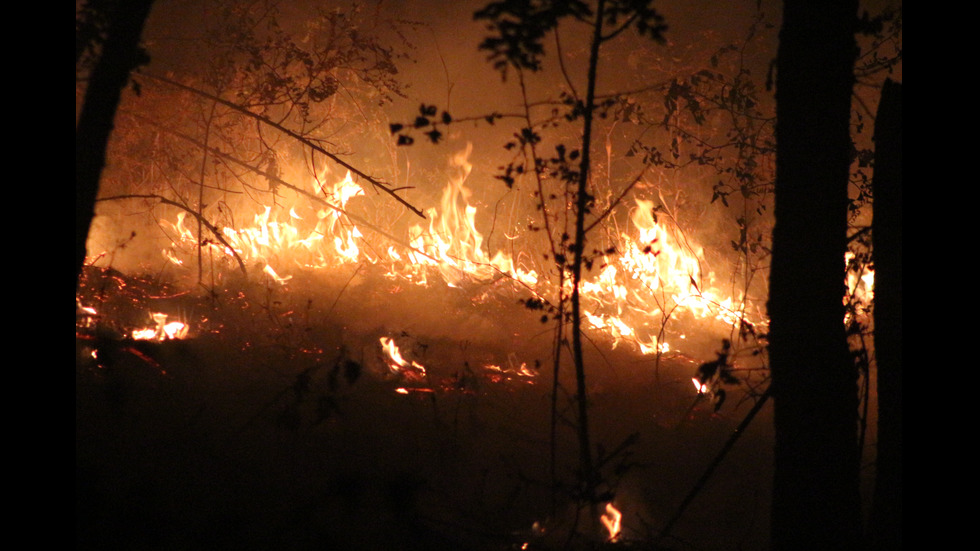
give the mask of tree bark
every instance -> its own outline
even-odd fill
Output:
[[[878,416],[876,479],[869,529],[871,549],[884,551],[902,548],[902,257],[902,84],[887,80],[884,86],[876,119],[875,136],[875,162],[873,184],[874,214],[872,226],[875,284],[874,335],[877,376]]]
[[[772,548],[779,550],[818,549],[852,549],[860,545],[861,529],[857,435],[857,373],[849,357],[844,325],[844,268],[851,141],[849,130],[854,63],[857,51],[854,33],[857,14],[857,0],[822,2],[785,0],[777,63],[777,144],[775,218],[769,301],[771,362],[775,429],[774,480],[772,510]]]
[[[152,4],[152,0],[122,0],[115,3],[115,10],[111,16],[106,38],[100,58],[91,74],[86,91],[83,106],[76,127],[76,288],[84,260],[89,229],[94,215],[94,206],[105,161],[106,151],[122,89],[126,86],[131,71],[143,61],[140,52],[139,43],[144,25]]]

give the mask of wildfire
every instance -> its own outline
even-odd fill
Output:
[[[515,377],[532,385],[537,374],[533,370],[529,368],[526,362],[519,363],[515,355],[512,353],[508,355],[508,366],[504,367],[496,364],[487,364],[483,367],[489,375],[491,380],[495,380],[510,379]]]
[[[320,184],[323,174],[313,179],[313,193],[335,208],[324,207],[317,209],[308,218],[298,213],[296,204],[288,209],[265,206],[254,216],[251,225],[237,228],[225,225],[220,231],[223,241],[202,238],[201,243],[220,256],[231,258],[237,257],[244,262],[264,264],[263,271],[274,280],[282,284],[289,280],[289,276],[279,276],[272,264],[281,264],[284,259],[299,267],[324,268],[359,261],[363,256],[357,242],[364,235],[343,213],[350,199],[364,194],[363,189],[352,178],[349,171],[344,179],[330,187]],[[187,226],[187,213],[179,212],[174,223],[163,222],[176,236],[173,246],[163,251],[165,258],[178,265],[184,264],[179,249],[183,246],[197,247],[198,241],[193,229]]]
[[[164,313],[154,313],[150,316],[155,323],[154,327],[138,329],[132,331],[132,338],[135,340],[156,340],[161,341],[175,339],[183,339],[187,337],[189,327],[181,321],[172,321],[168,322],[168,315]]]
[[[426,376],[426,370],[424,366],[414,361],[409,362],[403,357],[399,348],[395,343],[394,339],[382,336],[379,340],[383,351],[387,356],[387,362],[390,369],[393,374],[407,375],[411,378],[419,378]]]
[[[600,519],[609,534],[608,541],[613,542],[617,541],[621,533],[621,523],[622,515],[620,511],[614,507],[611,502],[606,504],[605,508],[606,512],[601,515]]]
[[[509,255],[499,251],[491,258],[483,245],[483,236],[476,228],[477,208],[468,203],[473,192],[464,184],[472,169],[472,165],[467,161],[473,147],[469,143],[466,150],[454,156],[450,165],[459,171],[443,191],[439,209],[429,208],[425,214],[430,221],[428,230],[424,231],[420,225],[412,226],[409,231],[410,243],[414,249],[407,254],[414,265],[434,267],[449,287],[456,287],[465,279],[487,280],[502,274],[533,287],[539,280],[535,271],[520,268]]]
[[[714,274],[704,274],[700,260],[704,251],[687,243],[681,245],[656,218],[653,201],[637,199],[630,219],[635,231],[620,233],[616,257],[606,257],[596,279],[583,282],[582,295],[591,302],[592,312],[586,313],[586,318],[593,328],[603,330],[612,336],[617,344],[621,341],[634,342],[643,354],[663,353],[669,350],[669,344],[657,338],[663,323],[676,312],[687,312],[700,319],[711,318],[735,327],[742,319],[741,297],[726,297],[713,286]]]
[[[182,211],[173,224],[165,224],[177,238],[163,255],[175,264],[187,264],[188,247],[195,251],[199,243],[217,256],[252,266],[259,265],[271,281],[284,285],[291,280],[290,269],[323,269],[356,262],[381,265],[386,277],[425,286],[438,282],[457,288],[467,281],[492,282],[510,280],[540,297],[553,296],[557,291],[552,281],[502,251],[490,252],[477,225],[478,209],[470,201],[472,193],[465,183],[473,168],[468,159],[472,149],[470,145],[451,159],[450,166],[455,174],[444,189],[438,208],[427,208],[428,228],[413,224],[402,239],[386,233],[388,228],[363,228],[366,222],[348,212],[351,200],[365,193],[349,174],[334,185],[326,185],[327,173],[317,174],[310,187],[330,207],[314,208],[309,198],[300,197],[294,206],[263,207],[247,227],[223,227],[220,239],[200,238]],[[628,342],[645,355],[668,352],[671,345],[663,339],[663,328],[669,318],[681,312],[738,326],[745,314],[743,296],[727,296],[713,287],[713,274],[703,272],[703,251],[688,240],[679,238],[657,219],[655,206],[652,200],[636,199],[629,230],[620,233],[592,277],[581,282],[585,321],[593,329],[611,336],[614,346]],[[392,359],[393,371],[406,365]],[[376,243],[379,232],[389,243]],[[528,259],[535,256],[533,251],[526,251]]]
[[[847,293],[843,300],[844,304],[853,306],[853,313],[860,317],[868,313],[870,304],[872,304],[874,296],[874,279],[875,273],[872,265],[858,262],[857,256],[848,250],[845,254],[845,278]],[[851,321],[852,311],[849,310],[845,315],[845,325]]]

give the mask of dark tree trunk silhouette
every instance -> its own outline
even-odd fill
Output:
[[[857,0],[822,2],[785,0],[777,63],[777,144],[775,218],[769,301],[771,362],[775,429],[774,479],[772,513],[772,547],[778,550],[819,549],[853,549],[860,543],[861,533],[857,436],[857,372],[849,357],[844,324],[844,269],[851,141],[849,130],[854,64],[857,51],[854,33],[857,19]]]
[[[589,436],[587,388],[585,378],[585,362],[583,352],[581,322],[582,318],[580,292],[586,240],[585,219],[589,209],[590,197],[588,190],[589,175],[591,168],[591,145],[592,129],[595,106],[595,90],[600,47],[602,40],[603,20],[605,0],[598,0],[590,50],[586,98],[584,106],[582,148],[582,157],[576,194],[575,246],[571,268],[573,285],[571,299],[572,317],[573,357],[575,366],[578,410],[580,455],[580,467],[585,488],[585,497],[595,508],[598,476],[593,466],[591,446]],[[592,519],[596,517],[593,510]]]
[[[877,550],[896,550],[902,547],[902,267],[902,84],[887,80],[884,86],[876,120],[875,135],[875,163],[873,185],[874,211],[872,228],[875,271],[875,325],[874,338],[877,369],[878,433],[875,487],[869,529],[871,548]]]
[[[76,288],[84,258],[87,238],[94,212],[94,207],[102,171],[105,165],[105,154],[122,90],[126,85],[131,71],[144,61],[139,45],[141,34],[153,0],[122,0],[115,3],[113,12],[109,17],[109,24],[101,55],[91,74],[85,94],[83,106],[76,127]]]

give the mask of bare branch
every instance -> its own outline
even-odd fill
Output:
[[[234,249],[222,236],[219,230],[205,219],[202,214],[183,204],[156,194],[127,194],[100,198],[96,199],[97,202],[103,201],[133,199],[154,199],[159,201],[164,204],[174,206],[192,215],[198,220],[199,224],[205,227],[214,235],[216,239],[230,251],[238,263],[243,274],[247,275],[247,271],[244,263],[242,259]]]
[[[323,154],[341,166],[372,184],[376,188],[391,196],[415,214],[424,219],[425,217],[422,211],[415,207],[399,196],[389,187],[351,165],[333,153],[328,151],[311,140],[267,118],[252,112],[241,106],[209,93],[180,83],[163,77],[140,73],[139,77],[145,78],[168,84],[214,101],[274,128],[316,151]]]

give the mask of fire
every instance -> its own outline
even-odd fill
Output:
[[[389,367],[393,374],[399,374],[411,376],[426,376],[426,370],[424,366],[414,361],[409,362],[403,357],[399,347],[395,344],[394,339],[382,336],[379,340],[383,351],[387,354],[388,363]]]
[[[131,335],[134,340],[156,340],[160,341],[176,339],[183,339],[187,336],[189,329],[187,325],[180,321],[172,321],[168,322],[168,315],[164,313],[154,313],[150,316],[155,323],[155,327],[151,327],[133,330]]]
[[[854,312],[859,318],[869,313],[869,305],[873,303],[874,293],[874,279],[875,273],[872,265],[859,263],[857,257],[852,251],[846,251],[845,256],[845,278],[847,293],[843,300],[845,305],[849,304],[854,307]],[[852,311],[848,311],[845,315],[845,325],[851,320]]]
[[[473,191],[464,186],[473,166],[467,161],[473,147],[469,143],[466,150],[454,156],[450,165],[459,171],[443,191],[439,210],[431,208],[425,212],[430,221],[427,232],[417,225],[409,229],[410,243],[415,250],[408,253],[413,264],[434,267],[449,287],[455,287],[467,279],[486,280],[494,278],[499,273],[530,286],[536,285],[539,279],[535,271],[520,268],[509,255],[499,251],[491,258],[483,245],[483,236],[476,227],[477,208],[468,203]]]
[[[592,311],[585,316],[593,328],[603,330],[612,336],[616,343],[623,341],[634,342],[644,355],[669,351],[669,344],[658,340],[660,326],[674,313],[687,312],[698,318],[714,319],[735,327],[742,319],[741,298],[728,297],[713,287],[714,275],[703,273],[701,259],[704,251],[685,240],[683,245],[656,219],[653,200],[634,199],[636,206],[631,215],[634,232],[622,232],[615,247],[618,256],[604,258],[604,263],[595,279],[583,282],[582,295],[591,302]]]
[[[608,541],[613,542],[617,541],[621,533],[621,523],[622,515],[620,511],[614,507],[612,503],[610,502],[605,505],[606,512],[601,515],[600,519],[609,534]]]
[[[478,227],[478,211],[466,182],[473,168],[469,160],[471,145],[451,158],[450,167],[454,172],[443,192],[438,207],[425,210],[428,226],[412,225],[404,238],[388,234],[388,228],[366,228],[367,222],[349,213],[352,199],[366,195],[350,174],[333,185],[326,184],[326,171],[312,178],[311,189],[327,206],[318,207],[307,197],[298,196],[294,206],[263,206],[247,227],[221,227],[221,239],[198,238],[195,224],[181,211],[173,224],[164,224],[174,236],[174,245],[163,252],[172,263],[185,265],[200,243],[213,255],[244,266],[260,266],[271,281],[284,286],[290,281],[292,269],[324,269],[352,263],[380,264],[386,277],[425,286],[440,282],[450,287],[459,287],[468,281],[487,282],[510,281],[542,298],[556,295],[555,284],[506,252],[489,250]],[[586,325],[611,337],[615,346],[627,342],[644,354],[664,353],[672,349],[663,337],[663,328],[671,316],[684,312],[701,319],[714,319],[735,327],[744,319],[744,297],[726,295],[714,287],[714,274],[704,270],[702,249],[657,218],[654,201],[636,198],[630,217],[631,227],[612,237],[609,255],[597,260],[598,269],[581,284]],[[394,371],[406,366],[392,359]],[[389,242],[377,244],[378,232]],[[527,259],[536,256],[532,251],[525,251]]]
[[[270,265],[266,264],[264,268],[263,267],[263,272],[267,275],[273,280],[281,284],[285,284],[293,276],[280,277]]]
[[[212,252],[227,258],[239,257],[243,262],[264,264],[263,271],[275,281],[284,284],[291,276],[280,276],[273,264],[282,269],[282,260],[291,260],[297,267],[322,268],[359,261],[363,256],[357,242],[364,236],[343,212],[351,198],[364,195],[364,191],[352,178],[349,171],[344,179],[330,187],[320,184],[323,173],[312,180],[313,193],[334,208],[326,207],[313,209],[308,205],[294,205],[288,208],[266,206],[254,216],[251,225],[237,228],[225,225],[220,231],[223,243],[213,239],[202,239],[202,243]],[[186,264],[179,249],[188,246],[197,248],[198,238],[188,225],[186,212],[179,212],[174,223],[164,222],[164,226],[176,235],[173,246],[163,251],[165,257],[176,265]],[[300,210],[311,211],[308,216],[300,215]]]
[[[533,384],[537,374],[533,370],[529,368],[526,362],[519,363],[515,355],[512,353],[508,355],[508,366],[504,367],[496,364],[486,364],[483,366],[489,375],[491,380],[497,381],[505,379],[511,379],[515,377],[529,384]]]

